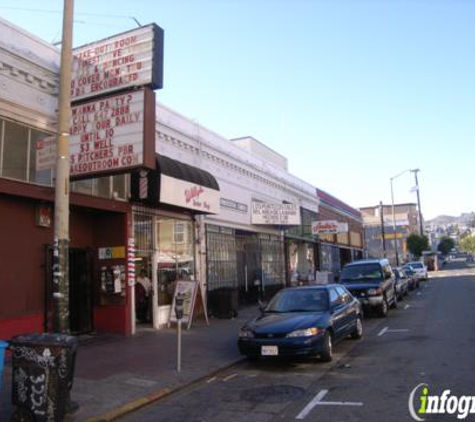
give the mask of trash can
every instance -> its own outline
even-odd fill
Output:
[[[238,290],[233,288],[221,288],[217,290],[217,301],[216,318],[227,318],[229,319],[237,316],[238,312]]]
[[[0,340],[0,396],[1,398],[2,384],[3,374],[4,360],[5,350],[9,345],[7,342]]]
[[[70,393],[72,386],[77,346],[78,342],[75,337],[62,334],[35,334],[16,335],[11,341],[12,355],[12,404],[16,406],[12,417],[12,421],[33,421],[37,422],[46,421],[62,421],[66,413],[76,409],[77,405],[70,400]]]

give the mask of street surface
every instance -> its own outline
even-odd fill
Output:
[[[447,388],[456,396],[475,396],[475,266],[468,267],[464,260],[447,263],[443,271],[429,273],[431,280],[422,283],[421,288],[410,293],[387,318],[368,318],[364,320],[365,335],[360,341],[346,340],[336,346],[334,360],[326,364],[313,361],[290,362],[274,361],[242,362],[214,377],[205,380],[125,417],[123,421],[186,422],[217,422],[322,421],[328,422],[355,421],[412,421],[407,404],[411,391],[422,382],[428,384],[431,394],[440,394]],[[457,415],[425,415],[425,421],[457,421]],[[465,420],[475,420],[475,414],[470,414]]]

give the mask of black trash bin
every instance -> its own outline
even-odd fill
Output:
[[[62,421],[66,413],[77,409],[77,404],[70,401],[70,392],[72,387],[76,354],[78,341],[75,337],[62,334],[35,334],[16,335],[11,341],[12,357],[12,404],[16,406],[12,417],[12,421],[33,421],[37,422],[46,421]]]
[[[213,291],[212,299],[211,303],[212,309],[212,314],[217,318],[235,318],[238,313],[238,290],[231,287],[223,287]]]

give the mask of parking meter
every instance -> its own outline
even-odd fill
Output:
[[[184,300],[186,299],[186,295],[184,294],[178,293],[175,298],[175,312],[177,320],[181,320],[183,318],[184,310]]]
[[[181,370],[181,321],[183,317],[184,313],[184,302],[188,296],[184,293],[177,293],[175,297],[175,313],[177,321],[177,371],[180,372]]]

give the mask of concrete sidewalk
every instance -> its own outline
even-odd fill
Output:
[[[237,348],[237,336],[240,326],[248,319],[258,313],[257,306],[241,310],[235,319],[211,319],[208,327],[204,320],[194,321],[190,330],[182,329],[182,353],[181,372],[177,373],[177,339],[176,328],[167,328],[157,331],[149,329],[141,331],[132,338],[110,335],[100,335],[81,338],[77,353],[74,381],[71,398],[81,406],[76,413],[67,416],[65,420],[73,422],[111,420],[191,384],[200,379],[232,365],[242,359]],[[11,358],[6,358],[0,404],[0,421],[8,421],[13,410],[11,403]]]

